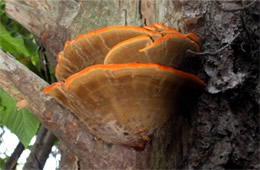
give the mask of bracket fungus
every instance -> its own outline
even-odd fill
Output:
[[[172,115],[176,113],[179,97],[183,95],[182,91],[194,92],[196,96],[202,91],[205,85],[197,76],[174,69],[178,66],[187,49],[199,51],[199,39],[194,33],[182,34],[174,29],[156,23],[152,25],[143,27],[125,26],[114,26],[100,29],[77,37],[71,42],[66,42],[64,51],[60,52],[57,57],[58,63],[56,67],[56,76],[59,81],[45,88],[43,92],[55,98],[64,106],[72,111],[88,128],[92,134],[108,143],[117,144],[122,144],[135,147],[143,147],[145,143],[157,128],[162,127]],[[188,100],[194,97],[192,92],[186,96]]]

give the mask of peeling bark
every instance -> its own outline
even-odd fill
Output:
[[[41,89],[47,84],[29,72],[14,60],[0,52],[0,87],[6,91],[18,100],[25,99],[30,103],[28,107],[40,121],[63,142],[63,155],[61,168],[66,169],[76,167],[83,169],[92,168],[162,168],[220,169],[259,168],[259,99],[260,95],[259,70],[259,2],[249,9],[236,12],[226,12],[219,8],[211,1],[196,1],[144,0],[74,1],[70,0],[64,1],[23,1],[19,1],[6,1],[6,11],[9,16],[23,25],[38,37],[41,43],[46,49],[49,60],[53,67],[56,65],[56,55],[63,47],[64,42],[90,30],[110,25],[140,25],[158,22],[174,27],[183,32],[192,31],[199,35],[202,41],[202,51],[214,51],[232,40],[237,31],[241,33],[231,46],[217,55],[190,58],[181,69],[189,72],[196,73],[208,84],[207,91],[200,97],[197,107],[193,110],[184,110],[163,128],[157,131],[152,140],[143,151],[140,151],[122,146],[109,145],[95,139],[81,123],[71,113],[64,109],[55,101],[42,94]],[[251,2],[243,1],[231,1],[225,2],[221,1],[221,6],[226,9],[238,9]]]

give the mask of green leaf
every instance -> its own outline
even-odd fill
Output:
[[[7,51],[15,55],[30,56],[30,52],[28,50],[25,45],[24,40],[22,37],[15,37],[11,36],[11,35],[6,29],[2,23],[0,21],[0,47],[5,51]]]
[[[38,48],[36,44],[34,43],[33,42],[30,38],[24,38],[24,43],[26,48],[30,55],[31,56],[35,56],[37,54],[38,50]]]
[[[25,147],[29,145],[30,141],[37,131],[39,126],[39,123],[28,110],[24,109],[25,108],[18,110],[16,108],[16,101],[12,98],[6,93],[2,90],[0,88],[0,105],[2,108],[0,111],[0,124],[4,125],[9,129],[15,134],[16,134]]]
[[[10,157],[5,157],[4,159],[0,158],[0,170],[4,169],[5,165],[5,164],[9,158]]]
[[[4,9],[4,4],[3,0],[0,0],[0,16],[3,16],[5,12]]]

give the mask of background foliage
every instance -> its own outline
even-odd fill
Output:
[[[38,54],[39,46],[35,42],[34,36],[19,24],[16,22],[6,17],[4,9],[4,1],[0,0],[0,48],[7,53],[9,53],[35,73],[39,75],[40,73],[39,58]],[[7,93],[0,89],[0,127],[6,126],[12,132],[17,135],[17,136],[24,146],[24,147],[28,147],[30,141],[37,131],[39,126],[39,123],[32,115],[28,110],[24,109],[16,110],[16,101],[10,97]],[[7,159],[0,159],[1,165],[4,163],[1,163]]]

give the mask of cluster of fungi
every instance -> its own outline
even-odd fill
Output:
[[[187,50],[199,51],[199,39],[194,33],[182,34],[175,29],[156,23],[151,25],[142,27],[132,26],[112,26],[92,31],[86,34],[80,35],[73,40],[65,43],[64,51],[60,52],[57,58],[56,75],[58,82],[52,84],[44,89],[44,92],[58,100],[62,105],[70,110],[85,124],[92,134],[101,139],[106,143],[121,144],[136,147],[143,147],[155,130],[163,126],[167,121],[171,115],[175,114],[179,96],[181,96],[180,91],[200,91],[206,86],[197,76],[174,69],[181,63]]]

